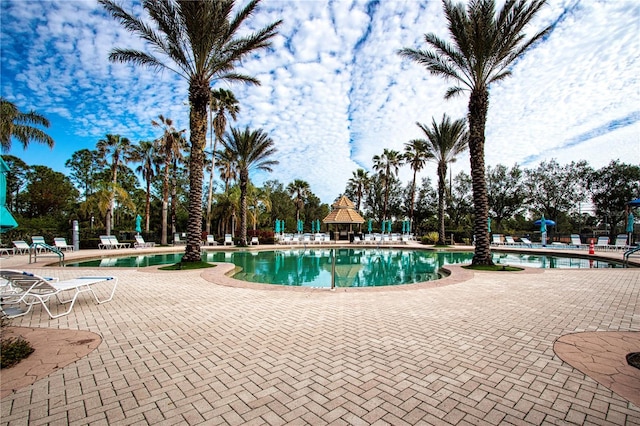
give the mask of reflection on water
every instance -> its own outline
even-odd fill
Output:
[[[322,287],[327,288],[331,286],[332,271],[335,271],[334,279],[336,287],[363,287],[399,285],[439,279],[438,269],[448,264],[470,263],[474,253],[450,252],[439,252],[405,249],[312,248],[314,249],[292,249],[269,251],[203,252],[203,260],[210,262],[228,262],[240,267],[241,271],[233,276],[237,279],[252,282],[293,286]],[[518,265],[539,268],[606,268],[622,265],[605,262],[585,259],[512,253],[493,253],[493,261],[498,264]],[[184,253],[170,253],[168,254],[142,255],[119,258],[112,258],[68,264],[67,266],[143,267],[164,264],[172,264],[179,261]]]

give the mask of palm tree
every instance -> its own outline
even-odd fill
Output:
[[[413,176],[411,190],[410,210],[409,217],[411,223],[413,223],[414,213],[415,198],[417,173],[424,168],[427,160],[430,159],[431,154],[426,151],[424,140],[419,139],[415,139],[405,143],[405,150],[402,157],[406,164],[409,164],[413,172]]]
[[[211,171],[209,181],[207,210],[206,231],[208,235],[210,232],[213,195],[213,179],[215,167],[215,153],[217,149],[217,143],[223,136],[227,123],[227,114],[235,121],[240,110],[239,103],[232,91],[221,88],[216,90],[211,90],[210,111],[211,115],[215,110],[215,114],[210,121],[212,121],[211,130],[216,135],[211,135],[212,146],[211,159]]]
[[[276,35],[276,29],[282,21],[274,22],[255,32],[238,36],[242,24],[255,12],[260,0],[252,0],[234,15],[235,0],[143,0],[143,8],[154,23],[149,24],[127,12],[113,0],[99,0],[109,13],[131,32],[140,36],[152,48],[151,52],[160,52],[162,56],[137,50],[117,48],[110,53],[109,60],[117,62],[128,62],[158,70],[165,69],[173,72],[188,81],[190,113],[190,174],[187,238],[183,262],[201,262],[200,250],[202,225],[202,193],[204,150],[206,144],[207,114],[212,82],[223,80],[259,84],[257,78],[234,72],[234,68],[246,57],[271,45],[270,39]]]
[[[362,199],[367,189],[370,182],[370,178],[367,171],[359,167],[356,171],[352,172],[352,177],[348,180],[348,185],[355,190],[357,196],[356,205],[356,210],[360,211]]]
[[[511,75],[511,65],[516,61],[534,44],[547,34],[551,27],[546,28],[527,40],[523,30],[547,0],[518,0],[506,1],[496,17],[495,0],[470,0],[466,10],[463,4],[453,4],[448,0],[443,0],[444,11],[448,21],[448,28],[453,41],[453,45],[431,33],[425,35],[425,41],[433,50],[423,50],[404,48],[399,51],[400,55],[422,64],[432,74],[456,81],[459,85],[448,89],[444,98],[449,98],[466,90],[470,91],[468,106],[469,144],[474,205],[474,233],[476,240],[475,252],[472,265],[492,265],[488,227],[488,201],[485,177],[484,150],[486,121],[489,102],[489,87],[491,83],[502,80]]]
[[[116,191],[118,187],[117,179],[118,171],[122,162],[126,162],[130,160],[133,149],[129,139],[117,135],[107,134],[105,139],[99,140],[96,145],[97,150],[100,157],[100,162],[103,166],[109,164],[112,178],[111,187],[111,195],[109,208],[105,216],[106,235],[110,235],[112,226],[113,211],[115,207]],[[111,160],[110,164],[108,160],[109,156]]]
[[[136,162],[142,163],[136,168],[136,172],[140,173],[146,183],[145,219],[145,231],[149,233],[150,216],[151,184],[155,176],[155,166],[159,161],[156,151],[156,143],[149,141],[140,141],[136,147],[135,145],[133,156]]]
[[[390,186],[390,182],[392,175],[397,176],[399,167],[402,160],[400,153],[394,150],[384,149],[383,154],[381,155],[375,155],[373,158],[373,169],[379,172],[383,180],[385,188],[384,202],[382,220],[386,220],[387,218],[388,202]]]
[[[467,149],[467,144],[468,134],[466,130],[466,123],[464,119],[459,119],[453,122],[448,115],[444,114],[442,120],[439,125],[433,118],[431,129],[422,123],[416,123],[428,138],[421,141],[424,146],[424,150],[428,157],[437,163],[438,177],[438,209],[439,231],[438,245],[445,245],[445,223],[444,219],[445,205],[445,194],[447,169],[449,163],[455,162],[457,156]]]
[[[164,159],[163,183],[162,190],[162,215],[161,244],[166,245],[168,241],[167,236],[168,216],[169,194],[169,182],[171,166],[174,160],[182,157],[182,151],[184,144],[180,142],[184,141],[183,133],[187,130],[176,130],[173,124],[173,120],[160,114],[157,120],[151,120],[152,126],[163,128],[163,133],[162,137],[156,140],[157,145],[156,150],[160,157]]]
[[[0,98],[0,144],[3,151],[8,152],[11,148],[11,139],[14,138],[21,142],[25,150],[30,141],[47,144],[52,149],[54,145],[54,140],[40,129],[32,126],[42,126],[48,128],[50,124],[49,120],[34,111],[27,113],[20,112],[15,104],[1,97]]]
[[[228,191],[230,186],[230,182],[237,180],[237,172],[233,157],[232,156],[233,154],[226,150],[222,150],[224,151],[219,151],[215,154],[218,161],[218,170],[220,174],[221,178],[225,184],[224,191]]]
[[[287,186],[286,190],[289,195],[293,197],[293,201],[296,208],[296,220],[299,221],[300,219],[300,211],[304,209],[305,201],[311,193],[309,183],[300,179],[296,179]]]
[[[247,188],[249,181],[249,172],[254,169],[272,172],[272,166],[278,164],[278,161],[269,159],[276,151],[273,140],[261,129],[255,130],[251,130],[247,127],[244,131],[231,127],[231,133],[227,133],[221,141],[224,148],[234,160],[239,174],[240,198],[240,226],[241,230],[240,239],[240,245],[247,245]]]

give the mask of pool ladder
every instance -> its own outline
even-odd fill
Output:
[[[56,255],[59,259],[59,265],[62,266],[64,261],[64,253],[57,247],[51,246],[47,244],[43,243],[36,242],[31,244],[29,252],[29,263],[32,263],[32,255],[33,257],[33,262],[37,262],[38,253],[42,251],[46,252],[48,251]],[[47,256],[43,254],[42,256]]]
[[[625,267],[626,266],[628,266],[628,263],[630,255],[639,251],[640,251],[640,243],[639,245],[626,251],[623,255],[623,259]]]

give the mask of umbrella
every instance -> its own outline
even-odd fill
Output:
[[[627,203],[629,206],[634,207],[639,207],[640,205],[640,198],[637,198]]]
[[[556,225],[556,222],[552,220],[548,219],[544,219],[544,215],[543,217],[545,224],[545,231],[543,232],[546,232],[546,226],[550,226],[552,226]],[[535,226],[541,226],[542,224],[542,219],[538,219],[540,220],[536,220],[534,223]],[[541,230],[542,232],[542,229]]]
[[[368,233],[371,233],[372,231],[372,221],[370,218],[368,221]]]
[[[139,215],[137,215],[135,221],[135,230],[139,235],[142,231],[141,224],[142,217]]]
[[[488,217],[488,232],[491,233],[491,219],[492,218]]]
[[[277,218],[275,221],[275,232],[276,234],[280,233],[280,222]]]
[[[627,226],[626,231],[628,233],[633,233],[634,229],[634,217],[633,213],[630,212],[628,216]]]
[[[9,173],[9,169],[5,162],[0,157],[0,232],[3,232],[18,226],[18,224],[15,220],[12,215],[6,207],[6,178],[5,173]]]
[[[297,227],[298,232],[301,233],[303,230],[303,222],[302,220],[298,220]]]

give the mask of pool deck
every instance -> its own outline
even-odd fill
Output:
[[[0,258],[1,268],[26,270],[63,279],[86,275],[116,275],[120,281],[113,301],[99,305],[82,295],[69,315],[51,320],[41,308],[12,321],[13,331],[27,337],[37,348],[33,355],[14,367],[1,371],[0,424],[213,424],[408,425],[419,424],[640,424],[640,370],[626,364],[625,354],[640,351],[640,269],[529,270],[517,273],[471,272],[452,265],[452,275],[441,283],[343,291],[317,290],[297,291],[284,287],[241,284],[223,274],[229,267],[195,271],[166,272],[151,268],[61,268],[44,266],[56,259],[44,258],[30,265],[26,254]],[[67,254],[67,259],[91,256],[138,254],[181,250],[171,247],[148,250],[87,250]],[[586,250],[551,249],[560,255],[587,254]],[[621,260],[622,252],[596,252],[601,256]]]

